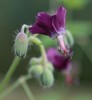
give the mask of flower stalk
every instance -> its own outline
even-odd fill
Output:
[[[42,64],[45,65],[47,61],[47,56],[46,55],[44,46],[41,41],[37,38],[36,39],[34,35],[32,38],[32,35],[29,39],[29,41],[30,41],[37,45],[40,49],[42,57]]]
[[[25,80],[23,83],[22,81],[22,85],[26,93],[28,98],[30,99],[28,100],[35,100],[35,99],[31,91],[26,82]]]
[[[5,76],[0,85],[0,93],[3,91],[7,84],[10,80],[12,76],[12,75],[16,69],[20,61],[20,58],[17,56],[16,55],[8,71]],[[21,29],[21,33],[22,31],[24,34],[25,29],[29,28],[27,27],[29,26],[24,24]],[[25,34],[28,34],[28,32],[27,30]]]
[[[29,76],[30,75],[23,76],[19,78],[15,83],[8,88],[0,94],[0,100],[3,100],[6,96],[8,96],[10,93],[13,92],[18,86],[22,84],[25,84],[24,82],[25,82],[33,77]],[[36,100],[33,98],[33,94],[32,94],[29,92],[30,93],[30,100]],[[24,86],[25,89],[27,86],[26,87]],[[26,84],[26,85],[28,85]],[[31,97],[32,96],[32,97]]]
[[[5,76],[5,77],[1,83],[0,86],[0,93],[3,91],[7,84],[10,80],[12,76],[12,75],[17,67],[20,61],[20,58],[16,56],[13,61],[8,71]]]

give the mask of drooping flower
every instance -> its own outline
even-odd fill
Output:
[[[49,61],[53,64],[55,69],[59,71],[61,71],[67,68],[71,61],[71,58],[70,57],[66,57],[60,54],[57,50],[53,48],[49,48],[47,51],[47,57]]]
[[[51,15],[48,14],[44,12],[39,12],[36,18],[36,22],[31,26],[29,28],[29,32],[31,32],[33,34],[38,34],[36,33],[46,35],[52,37],[53,38],[57,38],[58,41],[60,46],[60,50],[66,55],[68,51],[64,42],[64,34],[66,30],[65,24],[66,22],[66,9],[63,7],[59,7],[56,12],[55,14]]]
[[[62,72],[65,77],[66,84],[69,85],[75,84],[75,81],[78,79],[75,79],[79,77],[76,75],[79,75],[75,73],[78,72],[77,67],[75,67],[72,65],[71,58],[70,56],[66,57],[62,55],[58,52],[57,51],[57,50],[53,48],[49,48],[47,51],[47,57],[49,61],[53,64],[55,70],[59,71],[61,73]]]

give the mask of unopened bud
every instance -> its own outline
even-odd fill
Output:
[[[54,70],[53,64],[50,62],[48,62],[47,65],[48,69],[53,72]]]
[[[52,71],[51,71],[47,68],[45,69],[44,70],[40,78],[40,83],[43,87],[48,88],[52,86],[54,82],[54,77]]]
[[[41,57],[37,58],[33,57],[30,61],[29,64],[30,66],[33,65],[41,64],[42,58]]]
[[[27,52],[28,46],[28,39],[25,33],[21,33],[21,32],[16,36],[15,40],[14,47],[15,54],[20,57],[25,57]]]
[[[33,66],[29,68],[28,73],[34,77],[37,78],[39,78],[43,71],[43,69],[41,65],[33,65]]]

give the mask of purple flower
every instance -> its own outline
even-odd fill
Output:
[[[56,33],[60,35],[61,34],[65,33],[65,29],[66,17],[66,9],[63,7],[59,7],[55,15],[52,16],[52,26],[53,26]]]
[[[66,57],[60,54],[56,49],[52,48],[51,48],[47,50],[47,57],[49,61],[53,64],[55,69],[59,71],[61,71],[67,69],[68,66],[71,62],[70,58],[71,59],[70,57]]]
[[[66,57],[62,55],[58,52],[57,51],[57,50],[53,48],[49,48],[47,51],[47,57],[49,61],[53,64],[55,70],[56,70],[63,73],[64,77],[65,77],[65,81],[67,85],[77,84],[77,86],[79,81],[78,78],[78,67],[74,65],[74,67],[71,61],[71,56]]]
[[[44,12],[39,12],[36,18],[36,22],[31,26],[29,28],[29,32],[31,32],[33,34],[38,34],[36,33],[46,35],[52,37],[53,38],[57,38],[58,41],[60,46],[60,51],[63,51],[61,52],[65,54],[63,55],[67,55],[68,54],[68,50],[64,42],[64,34],[66,30],[65,28],[66,18],[66,9],[63,7],[59,7],[56,12],[55,14],[51,15],[48,14]]]
[[[31,27],[29,27],[29,31],[33,33],[31,34],[37,34],[37,33],[45,35],[52,37],[54,37],[64,33],[65,32],[65,28],[66,14],[66,9],[63,7],[59,7],[54,15],[50,15],[44,12],[39,12],[36,18],[36,23]]]

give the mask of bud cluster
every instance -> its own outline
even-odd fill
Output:
[[[40,82],[40,83],[44,88],[48,88],[52,86],[54,82],[54,78],[53,73],[49,68],[45,68],[43,71],[43,73],[41,74],[39,82]]]
[[[51,87],[53,85],[54,81],[53,71],[54,71],[53,65],[48,61],[44,66],[42,63],[42,58],[41,57],[39,58],[32,58],[29,64],[30,67],[29,68],[28,73],[34,77],[36,79],[37,79],[41,86],[45,87],[46,88]]]

